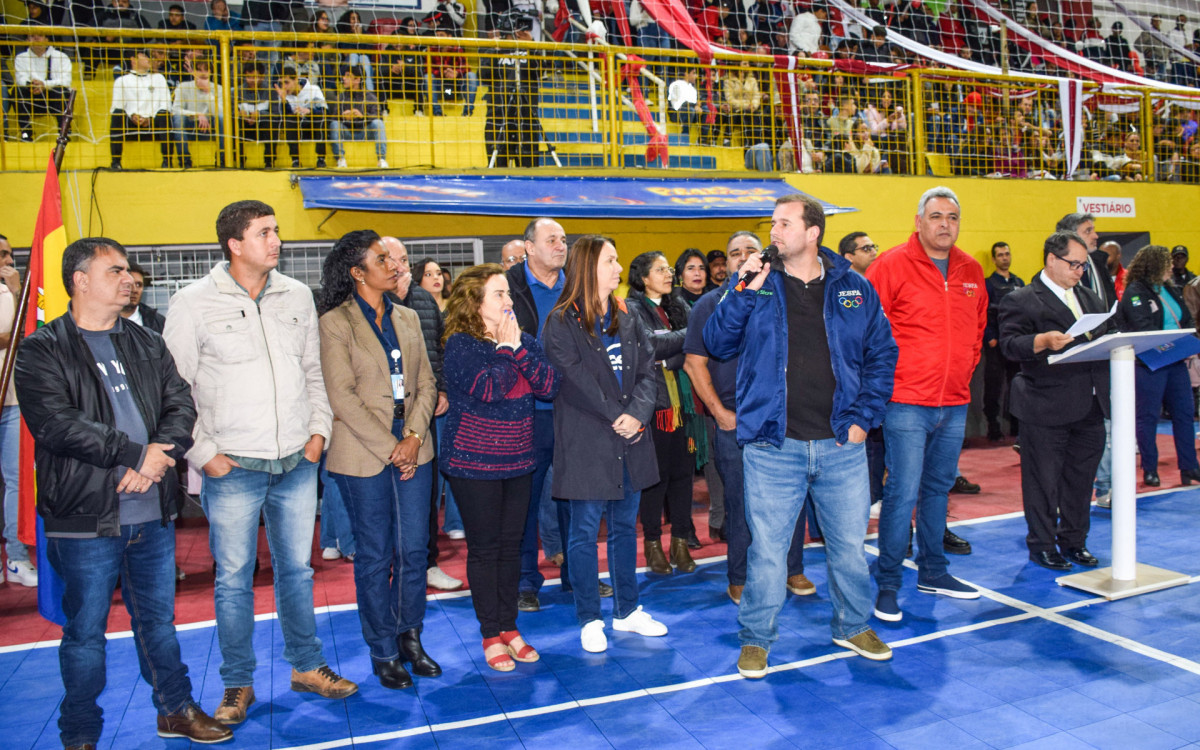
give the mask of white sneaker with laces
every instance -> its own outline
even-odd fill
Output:
[[[449,539],[454,540],[461,540],[465,539],[465,530],[455,529],[457,530],[451,530],[446,532]]]
[[[664,636],[669,631],[664,624],[655,620],[640,606],[625,618],[613,618],[613,631],[632,632],[643,636],[652,637]]]
[[[35,567],[28,561],[17,561],[15,562],[10,560],[7,564],[6,569],[6,577],[9,582],[32,588],[38,586],[38,575]]]
[[[322,559],[328,561],[336,560],[341,558],[341,553],[335,546],[330,548],[323,548],[322,553]]]
[[[347,162],[344,157],[337,160],[337,168],[347,168]]]
[[[455,590],[459,588],[463,585],[462,581],[451,576],[442,571],[437,565],[427,570],[427,585],[433,588],[441,590]]]
[[[390,164],[384,159],[378,159],[378,168],[383,169],[388,169]]]
[[[607,650],[607,638],[604,631],[604,624],[603,620],[594,620],[582,626],[581,635],[581,643],[584,650],[591,653],[601,653]]]

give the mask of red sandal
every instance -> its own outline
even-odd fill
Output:
[[[511,671],[515,669],[515,664],[507,651],[488,658],[486,654],[487,649],[496,646],[504,646],[508,648],[501,636],[483,639],[482,644],[485,654],[485,658],[489,667],[496,671],[503,672]]]
[[[520,650],[516,649],[512,644],[515,639],[521,638],[521,634],[516,629],[511,631],[504,631],[500,633],[499,638],[507,648],[512,658],[523,663],[528,663],[537,662],[541,657],[534,648],[526,643]]]

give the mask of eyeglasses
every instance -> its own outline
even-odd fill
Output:
[[[867,244],[856,248],[856,251],[871,252],[878,252],[878,245],[874,244]]]
[[[1070,270],[1075,271],[1080,270],[1086,267],[1088,261],[1070,261],[1063,258],[1059,258],[1060,261],[1065,263],[1069,266]]]
[[[652,271],[660,274],[664,274],[669,277],[674,277],[675,273],[674,269],[668,266],[661,267],[652,269]]]
[[[526,256],[509,255],[502,259],[509,264],[515,264],[526,260]]]

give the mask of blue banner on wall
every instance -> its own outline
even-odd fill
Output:
[[[782,180],[494,176],[478,175],[448,177],[425,175],[394,177],[376,176],[352,177],[303,177],[299,179],[305,207],[378,212],[457,213],[497,216],[522,216],[549,215],[558,218],[635,218],[658,219],[739,218],[770,216],[776,198],[799,191]],[[858,210],[821,201],[827,214],[844,213]]]

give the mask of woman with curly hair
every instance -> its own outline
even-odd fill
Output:
[[[446,309],[445,342],[443,371],[449,402],[445,429],[440,432],[440,469],[446,474],[458,500],[467,540],[467,574],[483,640],[484,657],[489,667],[502,672],[514,670],[514,661],[533,662],[540,658],[536,650],[525,642],[516,626],[521,547],[535,466],[533,437],[534,399],[552,400],[559,388],[559,375],[548,362],[536,337],[519,331],[504,270],[497,264],[482,264],[460,272]]]
[[[583,649],[595,653],[607,650],[598,584],[597,535],[601,518],[607,522],[608,561],[613,591],[613,630],[648,636],[664,636],[668,629],[640,607],[636,567],[636,524],[641,490],[659,481],[653,442],[645,435],[645,426],[654,416],[653,346],[644,330],[614,294],[620,283],[621,268],[613,241],[597,236],[584,236],[575,242],[567,257],[562,295],[548,316],[542,334],[548,358],[563,378],[554,407],[554,446],[552,495],[570,503],[569,534],[564,541]]]
[[[448,297],[446,290],[446,281],[441,268],[438,263],[431,258],[425,257],[412,266],[413,279],[436,300],[440,311],[445,313]]]
[[[1139,360],[1136,369],[1136,433],[1143,472],[1143,483],[1156,488],[1161,482],[1158,472],[1158,451],[1156,443],[1157,422],[1164,403],[1170,411],[1178,465],[1183,486],[1200,481],[1200,464],[1197,459],[1193,418],[1194,404],[1186,365],[1183,360],[1152,371]],[[1193,326],[1192,318],[1179,289],[1171,283],[1172,267],[1170,251],[1162,245],[1149,245],[1140,249],[1126,270],[1126,286],[1119,310],[1122,331],[1147,331],[1185,329]]]
[[[356,539],[357,552],[353,562],[359,617],[375,673],[385,688],[402,689],[414,684],[403,663],[410,661],[413,673],[429,678],[441,675],[440,666],[424,652],[420,637],[426,606],[426,561],[434,445],[426,438],[438,395],[416,312],[391,302],[386,294],[395,288],[399,271],[374,231],[358,229],[341,237],[323,263],[322,288],[317,295],[322,371],[334,420],[326,465],[343,496]]]
[[[654,443],[660,477],[659,482],[641,491],[640,514],[644,535],[643,544],[646,563],[653,573],[671,575],[673,564],[680,572],[691,573],[696,566],[690,555],[688,539],[691,532],[692,480],[696,463],[690,453],[688,435],[684,427],[683,397],[692,395],[682,368],[684,359],[683,346],[688,324],[688,306],[671,295],[672,269],[662,252],[653,251],[640,254],[630,264],[628,282],[631,290],[627,300],[632,315],[644,328],[652,343],[656,386],[655,413],[650,432]],[[664,505],[670,515],[671,531],[668,562],[661,541]]]

